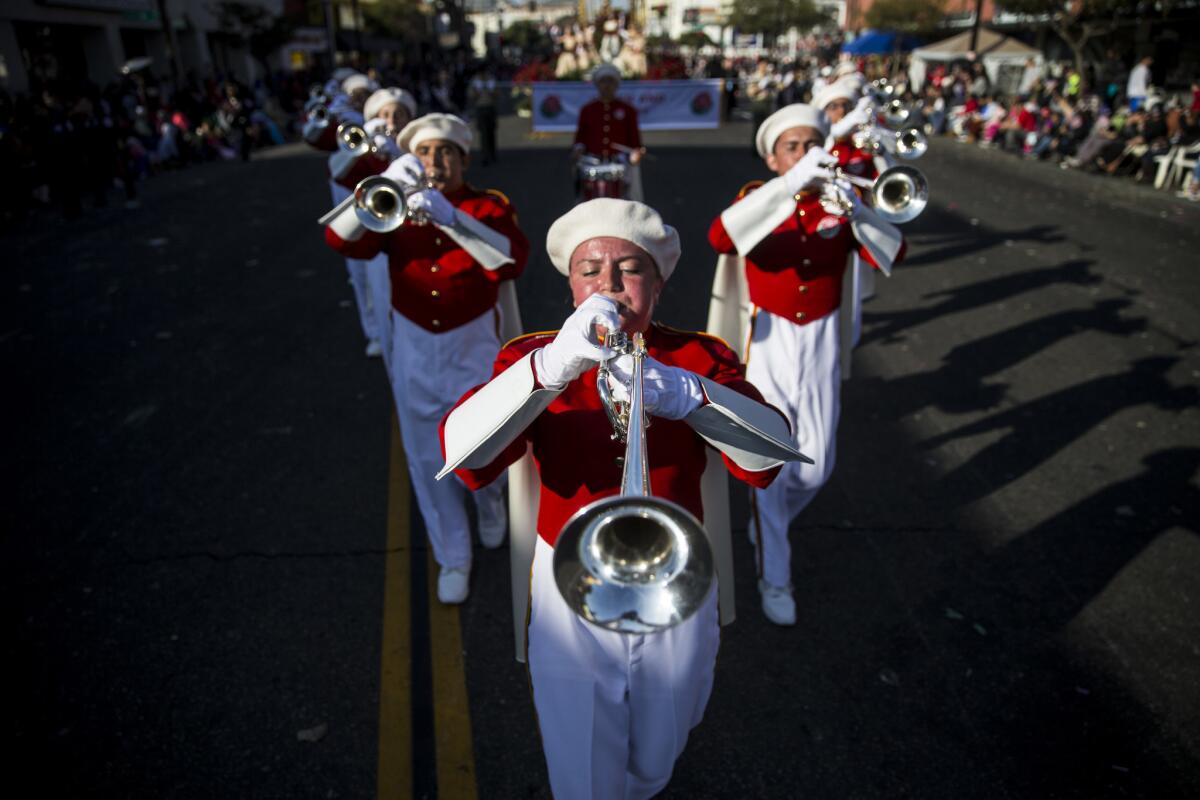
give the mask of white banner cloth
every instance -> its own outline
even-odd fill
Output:
[[[639,126],[642,131],[656,130],[706,129],[719,127],[721,80],[667,80],[663,81],[623,81],[617,93],[618,97],[634,106],[638,111]],[[584,105],[597,97],[596,87],[588,82],[549,81],[532,83],[533,130],[549,132],[575,132],[580,111]]]

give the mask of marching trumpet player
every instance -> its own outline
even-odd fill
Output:
[[[647,798],[664,789],[691,729],[701,720],[711,689],[718,642],[718,600],[712,590],[702,594],[684,621],[658,632],[622,633],[578,617],[557,587],[554,568],[561,556],[553,551],[563,526],[599,500],[622,492],[623,471],[645,471],[654,493],[706,521],[713,500],[701,492],[710,444],[733,476],[758,488],[770,484],[784,459],[803,458],[785,443],[791,438],[781,414],[763,403],[760,393],[746,381],[737,355],[713,336],[676,330],[652,321],[657,301],[680,256],[679,236],[652,208],[637,202],[602,197],[579,205],[552,224],[546,239],[550,261],[567,280],[575,308],[558,332],[530,335],[509,343],[499,354],[491,381],[468,392],[443,422],[444,474],[452,471],[473,488],[485,487],[512,465],[537,465],[526,502],[511,502],[512,510],[531,509],[532,565],[514,566],[514,614],[528,643],[528,666],[552,791],[556,798]],[[631,466],[638,453],[615,441],[598,389],[634,396],[630,376],[642,375],[639,393],[651,418],[644,434],[645,460]],[[643,334],[646,354],[638,366],[610,348],[608,333]],[[530,592],[527,630],[522,583]],[[622,550],[625,566],[643,556]],[[518,524],[513,522],[513,554],[518,553]],[[733,586],[721,584],[722,607]],[[630,411],[628,436],[638,423]]]
[[[756,148],[776,178],[748,183],[709,228],[709,242],[720,255],[709,317],[709,330],[744,348],[748,379],[788,417],[796,447],[816,459],[814,464],[787,464],[772,486],[753,490],[750,535],[755,544],[763,612],[776,625],[795,624],[795,605],[792,595],[788,530],[791,520],[809,504],[833,471],[840,406],[841,357],[850,350],[841,340],[847,332],[839,317],[848,254],[858,253],[871,265],[887,271],[904,256],[904,241],[899,231],[864,204],[837,171],[838,159],[822,148],[830,131],[827,117],[818,107],[796,103],[773,113],[756,132]]]
[[[328,245],[349,258],[369,259],[382,252],[388,256],[391,288],[392,351],[390,377],[411,479],[435,558],[439,565],[438,596],[443,603],[460,603],[467,598],[472,557],[465,488],[459,481],[434,481],[439,466],[438,424],[458,396],[487,378],[504,333],[519,327],[511,281],[522,272],[528,255],[528,241],[518,226],[515,210],[499,191],[476,189],[465,181],[472,136],[466,123],[453,115],[430,114],[412,121],[399,133],[398,146],[409,151],[383,173],[404,190],[410,218],[397,217],[385,231],[367,229],[354,204],[335,212],[325,231]],[[481,542],[495,548],[502,543],[507,525],[501,485],[475,495]]]
[[[362,154],[339,182],[343,187],[352,191],[363,178],[383,172],[390,163],[402,155],[397,139],[399,133],[416,115],[417,106],[414,96],[399,87],[388,87],[375,91],[364,104],[363,113],[365,119],[364,130],[372,147]],[[388,255],[381,252],[365,263],[365,279],[374,326],[375,339],[386,367],[390,373],[392,340],[390,280],[388,274]]]

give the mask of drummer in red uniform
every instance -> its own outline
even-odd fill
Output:
[[[501,192],[474,188],[464,180],[472,137],[468,124],[453,115],[430,114],[410,122],[400,133],[397,144],[410,152],[391,164],[385,175],[412,189],[423,186],[427,175],[434,185],[407,197],[408,205],[431,219],[428,225],[410,219],[388,234],[368,230],[360,223],[352,206],[336,216],[326,228],[326,243],[347,257],[368,259],[383,251],[389,255],[393,336],[390,377],[410,476],[435,558],[440,567],[437,596],[444,603],[460,603],[467,597],[472,556],[465,487],[457,480],[436,481],[434,477],[441,465],[437,426],[460,395],[489,377],[506,322],[516,311],[498,308],[503,282],[514,280],[523,270],[529,251],[528,240],[517,225],[516,212]],[[500,546],[508,524],[500,485],[476,494],[480,539],[486,547]]]
[[[620,72],[614,65],[605,63],[597,67],[593,74],[592,79],[598,91],[598,98],[589,102],[581,108],[571,155],[574,163],[584,154],[593,156],[603,161],[625,161],[636,167],[641,161],[646,151],[642,144],[636,107],[616,97],[620,81]],[[634,200],[639,187],[635,187]]]

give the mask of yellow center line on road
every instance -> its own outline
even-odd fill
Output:
[[[388,484],[387,513],[387,550],[385,572],[380,689],[379,742],[377,777],[377,795],[378,799],[410,797],[413,785],[412,746],[411,670],[412,654],[410,591],[411,578],[410,493],[407,468],[396,419],[392,416]]]
[[[438,797],[459,800],[475,800],[477,793],[470,712],[465,680],[465,673],[459,607],[441,604],[437,598],[437,566],[430,551],[428,558],[430,627]]]

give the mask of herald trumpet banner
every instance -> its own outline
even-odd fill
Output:
[[[626,446],[620,495],[595,501],[576,512],[560,532],[554,551],[553,572],[558,590],[570,608],[585,620],[604,629],[629,634],[645,634],[663,631],[686,620],[704,603],[714,588],[714,557],[703,526],[690,512],[673,502],[651,495],[646,445],[646,418],[643,402],[642,373],[646,352],[642,335],[618,332],[607,335],[605,344],[620,353],[633,356],[633,376],[628,389],[629,403],[614,402],[608,384],[610,372],[604,363],[598,371],[597,387],[614,432],[613,439],[623,439]]]

